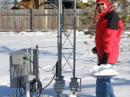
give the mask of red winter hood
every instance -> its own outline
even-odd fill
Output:
[[[102,17],[113,10],[113,5],[112,4],[108,6],[108,8],[102,13],[98,15],[101,17]]]
[[[97,0],[96,3],[102,3],[100,2],[107,4],[105,5],[109,6],[111,5],[110,1],[106,0]]]

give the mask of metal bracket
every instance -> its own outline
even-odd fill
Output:
[[[62,91],[65,85],[65,81],[63,80],[63,76],[57,79],[55,79],[56,83],[55,81],[54,88],[57,93],[62,93]]]
[[[81,78],[77,78],[71,78],[70,86],[70,90],[75,94],[75,92],[80,92],[81,90]],[[78,80],[78,79],[79,79],[79,83]]]

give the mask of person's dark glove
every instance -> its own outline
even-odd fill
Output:
[[[108,56],[106,53],[104,53],[100,62],[100,64],[107,64]]]
[[[93,54],[97,54],[97,50],[95,46],[92,50]]]

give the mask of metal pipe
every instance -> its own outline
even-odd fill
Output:
[[[74,25],[73,23],[74,33],[74,43],[73,47],[74,45],[73,49],[74,53],[73,51],[73,78],[75,78],[75,70],[76,66],[75,68],[76,60],[76,0],[74,0],[74,23],[73,21]]]
[[[58,14],[57,18],[58,22],[57,20],[58,25],[57,23],[58,26],[57,29],[58,30],[57,35],[57,41],[58,49],[57,47],[58,51],[58,61],[56,67],[56,77],[55,81],[56,81],[54,85],[55,90],[57,94],[57,97],[62,97],[62,91],[65,85],[65,83],[63,79],[64,77],[62,75],[62,26],[61,21],[62,17],[61,19],[62,15],[62,0],[58,0]]]
[[[30,81],[26,82],[26,97],[30,97],[30,82],[28,82]]]
[[[58,48],[58,73],[57,71],[59,78],[61,75],[61,71],[62,57],[62,35],[61,26],[61,22],[62,8],[62,0],[59,0],[58,3],[58,20],[57,18],[58,22],[58,29],[57,27],[58,31],[58,42],[57,40]]]

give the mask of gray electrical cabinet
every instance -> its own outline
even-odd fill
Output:
[[[10,87],[12,88],[16,88],[21,87],[22,84],[24,87],[25,83],[25,76],[29,75],[30,74],[35,75],[36,79],[38,79],[39,72],[38,69],[38,50],[36,49],[20,49],[22,50],[15,51],[10,53]]]

